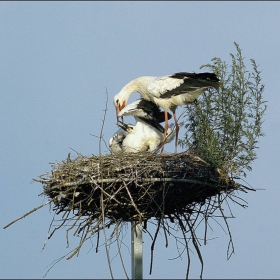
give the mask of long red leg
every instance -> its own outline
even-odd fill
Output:
[[[173,111],[173,116],[176,128],[176,132],[175,145],[175,153],[177,153],[178,139],[179,127],[178,122],[175,111]]]
[[[168,114],[166,110],[164,112],[165,124],[164,135],[163,139],[163,143],[165,142],[167,137],[168,123]],[[161,153],[163,153],[164,147],[164,146],[163,144],[161,151]]]

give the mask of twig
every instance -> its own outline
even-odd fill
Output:
[[[213,184],[201,181],[190,179],[186,179],[166,178],[138,178],[134,180],[140,182],[172,182],[176,183],[176,182],[197,184],[209,186],[215,186],[215,184]],[[90,180],[86,180],[82,179],[81,180],[72,182],[64,183],[64,186],[68,187],[71,186],[81,185],[88,184],[109,183],[114,182],[130,182],[135,181],[130,178],[123,178],[119,179],[115,178],[110,178],[105,179],[101,178],[101,179]],[[55,185],[54,188],[56,188]]]
[[[162,219],[159,219],[158,222],[158,224],[154,237],[151,247],[151,256],[150,267],[150,271],[149,273],[151,276],[152,272],[153,258],[153,254],[154,248],[158,233],[160,229],[160,220]]]
[[[228,261],[234,252],[234,246],[232,237],[230,229],[228,224],[227,219],[224,214],[223,210],[221,206],[218,207],[224,219],[225,224],[226,224],[230,239],[228,244],[227,255],[227,256]],[[232,248],[231,253],[229,253],[230,247]]]
[[[5,229],[7,228],[16,222],[24,218],[32,213],[45,206],[52,202],[55,198],[54,198],[50,200],[40,206],[35,208],[22,216],[13,221],[7,225],[2,228]]]
[[[106,100],[104,114],[102,121],[101,131],[100,132],[99,147],[99,151],[100,161],[99,159],[100,167],[100,176],[102,180],[103,178],[103,172],[102,163],[103,165],[101,154],[101,142],[103,131],[104,126],[106,117],[107,107],[108,100],[108,96],[107,87],[106,89]],[[106,232],[105,228],[103,225],[103,231],[105,242],[105,246],[107,258],[110,274],[112,279],[114,279],[112,270],[110,258],[107,241]],[[104,194],[105,193],[101,192],[100,199],[101,210],[102,216],[102,224],[104,225],[105,223],[105,218],[104,199]],[[101,188],[104,189],[103,184],[103,182],[101,182]]]
[[[116,238],[118,250],[118,254],[119,253],[122,266],[127,279],[129,279],[127,272],[125,268],[125,267],[122,256],[121,251],[120,245],[119,242],[119,223],[116,223],[115,231],[116,233]]]

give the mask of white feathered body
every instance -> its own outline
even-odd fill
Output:
[[[158,149],[161,145],[163,142],[163,138],[164,134],[150,125],[144,122],[140,119],[136,117],[135,116],[136,121],[136,125],[130,130],[123,141],[123,151],[130,153],[142,151],[154,151]],[[174,132],[173,134],[173,138],[171,136],[168,140],[169,143],[174,138]],[[168,132],[168,136],[172,132],[172,128],[169,128]]]
[[[194,83],[193,85],[185,84],[185,79],[179,78],[175,78],[168,76],[157,77],[151,76],[144,76],[133,80],[123,87],[119,93],[114,97],[114,101],[115,105],[119,103],[127,102],[126,101],[130,95],[134,92],[139,92],[144,99],[152,102],[161,107],[167,111],[168,109],[175,110],[177,106],[183,105],[192,102],[197,99],[200,94],[207,90],[209,85],[204,87],[198,86]]]
[[[163,141],[163,133],[156,129],[152,126],[135,117],[136,121],[135,126],[131,125],[128,125],[127,131],[122,130],[124,129],[119,129],[113,136],[109,141],[109,146],[112,152],[115,153],[125,152],[126,153],[133,153],[147,151],[154,151],[158,149],[162,145]],[[167,143],[171,142],[175,136],[175,128],[174,124],[171,124],[167,132],[168,133],[167,138]]]

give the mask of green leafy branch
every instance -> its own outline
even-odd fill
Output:
[[[257,158],[256,153],[258,138],[264,135],[261,128],[265,111],[267,107],[266,103],[263,99],[264,86],[261,82],[260,71],[254,59],[250,59],[252,69],[248,71],[245,65],[241,50],[238,44],[234,42],[237,52],[235,55],[231,53],[231,64],[230,66],[224,61],[216,57],[212,59],[212,63],[202,65],[201,68],[206,68],[217,74],[221,81],[222,85],[218,90],[214,89],[210,89],[201,96],[197,102],[187,105],[187,112],[186,116],[189,126],[184,139],[179,140],[180,145],[194,151],[205,160],[214,166],[222,169],[235,176],[246,176],[245,170],[251,170],[251,163]]]

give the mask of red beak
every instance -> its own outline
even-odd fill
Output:
[[[119,123],[118,112],[119,114],[119,106],[116,106],[116,112],[117,124]]]
[[[121,106],[120,104],[120,110],[121,110],[126,106],[126,102],[125,100]]]
[[[121,110],[126,106],[126,102],[124,101],[123,103],[118,105],[117,107],[116,105],[116,110],[117,124],[119,123],[119,119],[118,115]]]

